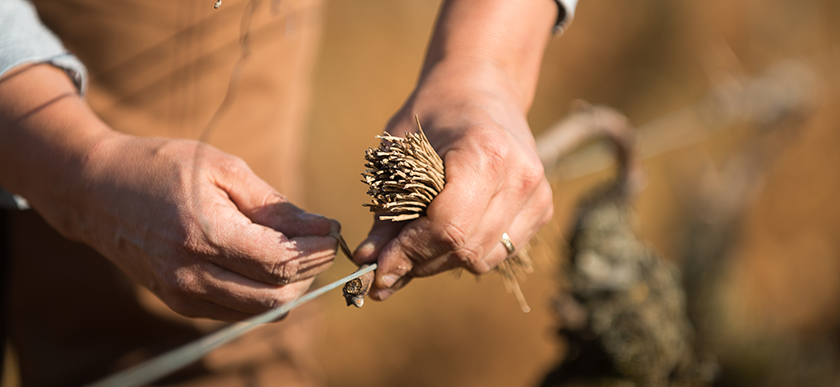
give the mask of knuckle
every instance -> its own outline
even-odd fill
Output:
[[[522,189],[526,191],[533,191],[539,187],[545,178],[543,165],[539,161],[535,162],[532,160],[525,161],[523,167],[519,170],[518,176],[521,182]]]
[[[545,179],[545,170],[541,162],[532,160],[530,160],[525,163],[525,167],[522,171],[522,180],[526,185],[532,189],[536,189]]]
[[[192,214],[185,214],[181,221],[182,223],[175,228],[170,230],[173,237],[173,248],[178,249],[172,254],[176,254],[184,258],[198,260],[210,258],[220,254],[224,249],[225,243],[225,234],[219,232],[217,227],[212,224],[208,224],[198,221],[198,215]]]
[[[482,153],[486,158],[489,167],[493,169],[502,169],[510,154],[511,150],[510,141],[506,140],[501,134],[494,130],[488,129],[476,129],[473,135],[477,145]]]
[[[222,161],[218,166],[227,174],[235,176],[241,175],[250,171],[250,168],[244,160],[239,157],[231,155],[225,155]]]
[[[171,275],[165,277],[162,282],[164,290],[173,295],[176,299],[181,298],[190,297],[201,293],[201,289],[200,282],[196,275],[187,269],[182,268],[174,270]]]
[[[218,246],[222,243],[219,239],[218,233],[209,232],[205,234],[200,234],[191,230],[184,233],[184,235],[180,242],[180,247],[189,257],[198,257],[208,255],[213,255],[217,252],[209,246]]]
[[[482,265],[478,264],[482,262],[483,256],[480,248],[467,247],[465,246],[453,252],[455,257],[462,266],[468,268],[472,271],[477,267]]]
[[[467,234],[461,225],[451,222],[447,222],[442,228],[439,237],[439,242],[445,250],[452,251],[457,251],[461,249],[466,245],[467,239]]]
[[[223,255],[226,251],[226,240],[224,235],[212,229],[208,228],[203,235],[186,240],[183,244],[183,248],[190,257],[201,257],[205,256],[212,261],[216,261],[220,255]]]
[[[402,277],[409,275],[414,267],[414,265],[410,259],[408,261],[398,262],[391,267],[391,273],[396,275]]]
[[[271,267],[270,274],[277,285],[286,285],[293,282],[297,275],[299,268],[299,262],[294,259],[289,259],[278,261]]]

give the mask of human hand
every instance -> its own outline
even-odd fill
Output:
[[[253,173],[242,160],[195,141],[136,137],[114,132],[92,112],[63,71],[49,64],[20,66],[0,80],[0,178],[2,186],[27,198],[31,207],[64,236],[90,245],[139,283],[147,287],[175,311],[187,316],[229,320],[239,320],[293,300],[308,288],[314,276],[326,270],[334,258],[336,241],[327,234],[338,231],[339,223],[298,209]]]
[[[551,219],[553,212],[551,189],[544,175],[518,94],[503,74],[488,66],[482,69],[450,67],[432,71],[426,76],[408,101],[389,123],[387,131],[395,136],[417,131],[413,118],[418,113],[427,137],[444,160],[446,186],[427,208],[427,216],[408,222],[397,222],[376,220],[367,238],[354,253],[354,259],[358,264],[375,262],[379,264],[371,294],[374,299],[384,300],[415,277],[429,276],[454,268],[462,267],[475,274],[485,274],[508,257],[508,252],[500,241],[503,233],[507,232],[515,246],[523,247]]]
[[[80,174],[83,196],[71,216],[57,214],[40,207],[48,220],[64,219],[56,227],[68,237],[87,243],[109,259],[133,279],[148,288],[172,309],[182,315],[230,321],[240,320],[286,303],[296,298],[309,287],[314,277],[328,268],[336,253],[336,240],[327,234],[338,231],[338,222],[300,210],[254,174],[242,160],[195,141],[137,137],[119,134],[114,134],[100,141],[89,154]]]

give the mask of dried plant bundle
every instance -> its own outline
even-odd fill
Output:
[[[372,203],[363,204],[373,212],[380,213],[379,220],[403,221],[415,219],[424,215],[429,204],[443,190],[445,182],[444,163],[425,136],[417,116],[415,118],[419,133],[406,133],[405,138],[395,137],[386,132],[381,136],[376,136],[383,141],[377,149],[369,148],[366,152],[366,170],[362,175],[369,188],[367,193],[371,198]],[[519,286],[518,279],[533,271],[532,262],[525,246],[496,267],[508,292],[514,294],[524,312],[531,311]]]
[[[425,214],[426,207],[444,188],[444,167],[443,162],[426,137],[417,119],[419,133],[407,133],[405,138],[395,137],[386,132],[381,136],[376,136],[383,141],[377,149],[369,148],[366,152],[366,171],[362,174],[369,187],[368,194],[372,199],[372,203],[366,205],[373,212],[387,213],[378,217],[382,220],[401,221],[415,219]]]

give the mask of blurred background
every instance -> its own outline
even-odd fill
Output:
[[[762,144],[761,117],[710,120],[699,126],[692,119],[666,118],[664,127],[680,135],[663,137],[666,151],[645,160],[649,180],[637,203],[639,233],[667,259],[682,267],[691,256],[698,212],[704,212],[704,201],[734,201],[727,222],[708,221],[722,241],[714,277],[701,279],[716,284],[704,316],[711,314],[709,339],[698,331],[697,349],[717,359],[719,385],[838,385],[840,312],[840,204],[835,199],[840,190],[840,5],[834,0],[715,0],[700,2],[649,0],[630,2],[582,0],[573,23],[564,35],[553,38],[546,52],[538,91],[529,118],[535,135],[545,131],[567,114],[574,99],[609,105],[625,113],[641,130],[703,100],[722,87],[739,87],[778,68],[795,68],[806,90],[792,102],[797,118],[778,125],[785,133],[762,153],[766,155],[747,177],[731,173],[734,160],[753,151],[749,144]],[[324,301],[327,315],[326,332],[320,339],[318,360],[331,386],[534,386],[565,353],[551,302],[560,292],[566,235],[576,202],[590,188],[612,177],[609,171],[573,178],[553,176],[556,215],[533,248],[538,270],[521,284],[533,311],[522,314],[513,296],[505,292],[497,273],[476,280],[445,275],[416,281],[385,303],[368,302],[361,311],[346,307],[337,295]],[[369,228],[370,214],[360,205],[368,201],[361,178],[364,149],[378,145],[375,137],[414,87],[439,2],[338,0],[327,2],[326,29],[316,77],[307,166],[311,210],[339,219],[350,245],[359,244]],[[351,263],[339,261],[330,274],[336,278],[353,269]],[[693,145],[679,146],[685,137],[695,138]],[[698,127],[708,131],[691,134]]]
[[[538,91],[528,119],[535,134],[544,133],[569,112],[575,99],[611,106],[625,113],[640,130],[641,147],[652,155],[644,159],[649,181],[636,202],[639,234],[669,261],[684,270],[689,314],[697,328],[695,350],[711,365],[715,384],[737,386],[840,385],[840,253],[840,141],[840,3],[835,0],[711,0],[700,2],[657,0],[622,1],[582,0],[569,30],[552,39],[546,51]],[[537,270],[520,284],[532,310],[525,314],[494,272],[483,277],[444,275],[415,281],[385,303],[368,302],[363,309],[348,308],[337,292],[321,299],[325,317],[315,359],[329,386],[535,386],[566,355],[554,303],[563,288],[569,226],[578,200],[596,185],[612,178],[612,171],[586,167],[607,160],[591,152],[575,159],[576,164],[551,170],[556,215],[532,246]],[[306,164],[309,210],[340,220],[351,248],[364,239],[373,218],[361,204],[368,202],[361,176],[366,148],[378,146],[377,136],[411,91],[418,75],[439,2],[410,0],[327,0],[325,29],[315,77]],[[321,279],[325,282],[340,278],[356,267],[342,258]],[[16,386],[14,375],[7,372],[2,386]],[[752,99],[731,98],[748,89]]]

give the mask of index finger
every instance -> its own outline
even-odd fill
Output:
[[[242,214],[232,204],[218,209],[213,219],[213,224],[203,224],[205,237],[214,250],[208,255],[211,261],[218,265],[248,278],[271,285],[282,285],[310,278],[325,271],[333,261],[336,253],[337,241],[329,235],[321,236],[298,236],[291,238],[280,232],[253,222]]]

